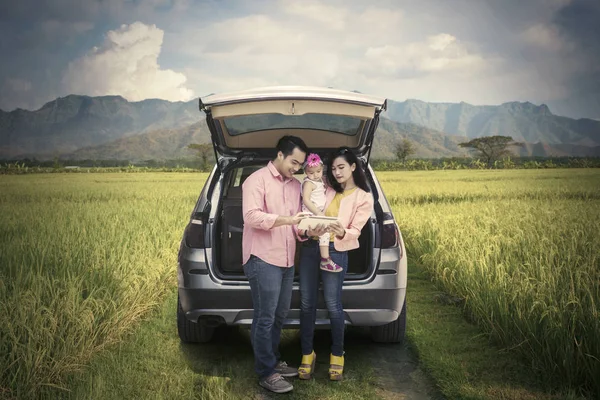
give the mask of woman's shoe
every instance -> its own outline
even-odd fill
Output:
[[[302,358],[300,367],[298,369],[298,375],[299,379],[307,380],[311,378],[314,370],[316,359],[316,355],[314,349],[310,355],[303,355]]]
[[[336,356],[332,354],[330,356],[329,379],[334,381],[338,381],[343,379],[344,356]]]

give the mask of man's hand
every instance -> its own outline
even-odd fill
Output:
[[[339,238],[343,238],[345,234],[345,230],[341,223],[339,221],[335,221],[335,222],[329,225],[329,232]]]
[[[300,212],[293,216],[290,216],[289,219],[289,225],[295,225],[299,224],[300,221],[310,215],[310,213],[304,212]]]
[[[296,225],[303,219],[309,215],[311,213],[301,212],[293,216],[278,216],[275,222],[272,227],[273,228],[282,226],[287,225]]]
[[[314,227],[315,228],[309,229],[307,230],[306,235],[310,237],[320,236],[327,232],[327,227],[323,224],[319,224]]]

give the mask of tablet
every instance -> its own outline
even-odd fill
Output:
[[[326,227],[338,220],[336,217],[316,216],[308,216],[300,221],[298,225],[298,229],[305,230],[316,227],[317,225],[322,224]]]

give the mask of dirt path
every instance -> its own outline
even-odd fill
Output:
[[[345,347],[346,353],[346,363],[369,363],[374,370],[376,390],[377,394],[383,399],[416,400],[440,400],[445,398],[438,393],[432,381],[420,368],[416,357],[405,344],[378,344],[371,341],[368,330],[351,328],[347,330]],[[327,379],[328,359],[330,336],[330,332],[326,330],[316,331],[315,338],[315,351],[318,355],[314,379]],[[282,354],[285,358],[289,354],[299,354],[299,338],[294,335],[291,339],[285,340],[282,347]],[[264,392],[258,397],[264,399],[276,398]],[[288,357],[294,362],[295,359]]]
[[[444,398],[436,390],[430,379],[420,368],[416,356],[412,353],[407,345],[373,343],[370,339],[368,331],[355,329],[350,329],[347,334],[346,345],[347,352],[359,351],[363,357],[367,358],[375,371],[377,386],[377,393],[384,399],[436,400]]]

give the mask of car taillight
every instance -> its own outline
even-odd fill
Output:
[[[384,213],[382,224],[381,243],[381,248],[388,248],[397,247],[399,240],[399,234],[397,226],[391,213]]]
[[[205,248],[205,229],[206,219],[205,214],[201,213],[194,213],[186,229],[186,243],[188,247],[193,248]]]

